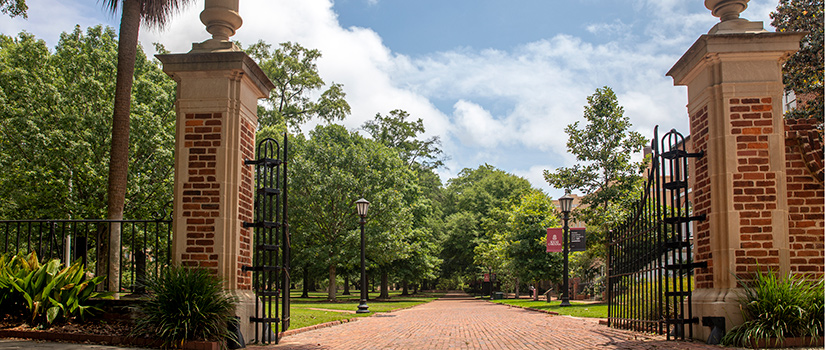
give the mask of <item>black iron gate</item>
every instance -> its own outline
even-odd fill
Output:
[[[254,218],[254,222],[250,223],[245,222],[243,227],[254,228],[253,266],[244,266],[244,271],[253,271],[253,285],[256,295],[256,315],[249,320],[256,323],[254,341],[266,344],[273,342],[278,343],[281,333],[289,328],[290,315],[289,308],[290,297],[289,293],[290,279],[290,237],[287,213],[287,136],[284,134],[283,149],[275,139],[269,138],[262,140],[257,147],[257,160],[246,160],[245,165],[255,165],[255,180],[256,184]]]
[[[698,323],[698,319],[693,316],[691,298],[693,286],[693,268],[706,267],[706,262],[699,264],[693,262],[691,225],[692,221],[705,220],[705,216],[691,216],[689,197],[688,172],[689,158],[701,158],[704,153],[690,153],[686,151],[685,138],[675,130],[668,132],[659,142],[657,125],[652,142],[652,157],[642,195],[637,201],[635,212],[631,218],[610,231],[608,238],[608,324],[612,327],[667,334],[668,339],[685,339],[687,326],[688,338],[693,336],[692,324]]]

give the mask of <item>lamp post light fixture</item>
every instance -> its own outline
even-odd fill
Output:
[[[561,307],[571,306],[569,299],[569,272],[568,268],[569,236],[568,232],[569,228],[568,224],[569,220],[569,214],[572,208],[573,197],[568,193],[558,199],[559,201],[563,215],[563,219],[564,223],[563,228],[563,277],[562,298]]]
[[[361,237],[361,254],[360,258],[361,262],[361,272],[360,295],[360,301],[356,313],[370,313],[367,303],[367,285],[365,267],[365,245],[364,226],[366,222],[366,218],[370,202],[363,198],[355,201],[357,212],[360,218]]]

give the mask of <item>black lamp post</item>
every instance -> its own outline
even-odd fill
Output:
[[[367,303],[367,285],[365,267],[365,244],[364,227],[368,210],[370,203],[365,199],[361,198],[355,202],[358,214],[360,218],[361,238],[361,272],[360,295],[360,301],[356,313],[370,313]]]
[[[569,283],[568,256],[569,247],[568,236],[569,227],[568,223],[572,205],[573,197],[568,193],[559,199],[559,201],[563,215],[564,224],[563,227],[563,278],[562,301],[560,305],[562,307],[571,306],[569,299]]]

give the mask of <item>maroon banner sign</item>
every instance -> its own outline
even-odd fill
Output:
[[[562,252],[563,248],[563,228],[548,228],[547,231],[546,248],[546,252]]]

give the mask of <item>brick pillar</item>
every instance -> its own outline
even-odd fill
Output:
[[[707,221],[696,223],[694,241],[695,262],[708,262],[708,269],[696,269],[693,300],[694,314],[701,318],[705,316],[721,316],[727,318],[726,330],[742,322],[738,301],[740,291],[734,274],[743,277],[754,271],[758,265],[763,268],[775,268],[786,274],[790,266],[784,124],[782,106],[783,89],[781,69],[784,59],[797,50],[802,33],[735,32],[740,23],[752,30],[754,21],[745,23],[738,18],[734,24],[722,22],[707,35],[701,36],[668,73],[677,85],[688,86],[688,112],[694,148],[691,152],[705,151],[705,157],[697,160],[691,174],[694,198],[693,205],[694,215],[707,214]],[[710,328],[694,325],[694,333],[698,339],[707,339]]]
[[[822,123],[813,119],[798,119],[794,120],[786,120],[785,131],[786,135],[785,142],[787,183],[789,212],[789,235],[791,271],[795,273],[810,274],[822,278],[825,268],[823,261],[825,257],[825,201],[825,170],[823,166],[823,133],[817,128]]]
[[[245,159],[254,159],[255,133],[257,126],[257,100],[265,97],[274,86],[255,63],[244,52],[208,52],[198,53],[158,55],[165,72],[178,82],[176,107],[177,119],[176,127],[173,262],[178,265],[208,268],[224,279],[226,288],[236,294],[242,302],[237,311],[242,320],[241,329],[247,340],[253,334],[249,322],[249,316],[254,313],[254,295],[251,289],[251,273],[240,270],[243,265],[251,265],[252,230],[241,226],[243,221],[252,221],[254,179],[251,167],[242,165]]]

